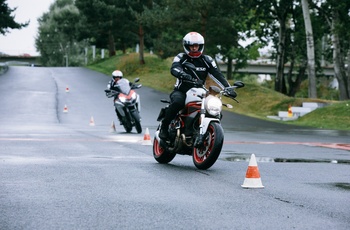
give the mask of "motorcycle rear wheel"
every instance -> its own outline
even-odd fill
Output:
[[[209,168],[215,163],[219,156],[220,155],[223,144],[224,137],[224,133],[222,128],[220,124],[215,122],[211,122],[205,135],[204,144],[204,146],[200,148],[195,148],[194,147],[192,156],[194,165],[199,169],[201,169],[205,170]]]
[[[172,161],[176,155],[176,153],[172,153],[168,151],[162,147],[161,147],[159,142],[156,137],[155,137],[153,141],[153,155],[155,159],[158,163],[165,164],[166,164]]]

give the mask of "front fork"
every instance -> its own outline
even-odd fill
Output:
[[[199,132],[195,140],[194,145],[195,148],[199,148],[203,146],[205,137],[205,133],[206,133],[209,126],[211,122],[219,122],[220,124],[220,119],[215,118],[211,118],[205,117],[206,112],[205,109],[205,97],[203,97],[201,107],[199,125]]]
[[[140,106],[139,104],[135,104],[132,106],[128,107],[122,103],[120,102],[115,102],[115,108],[118,112],[121,117],[125,117],[128,116],[127,119],[131,121],[133,120],[131,113],[135,110],[137,110],[140,114]],[[125,110],[126,110],[130,111],[126,113]]]

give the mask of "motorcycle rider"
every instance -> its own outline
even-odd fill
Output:
[[[122,71],[118,70],[114,70],[112,73],[112,78],[109,82],[107,86],[107,90],[121,91],[118,85],[118,81],[123,78],[123,74]],[[117,115],[120,122],[121,122],[122,118],[120,114],[118,112],[116,108],[115,111]],[[117,93],[114,97],[114,101],[118,96],[118,95]],[[128,83],[131,85],[131,82]],[[125,80],[129,81],[126,79],[125,79]],[[106,95],[108,94],[107,92]]]
[[[185,52],[180,53],[174,57],[170,71],[173,76],[177,78],[172,92],[170,95],[170,100],[171,102],[166,111],[164,119],[163,118],[159,136],[162,140],[167,140],[169,136],[168,129],[169,124],[175,117],[178,112],[185,106],[186,92],[194,86],[193,82],[197,82],[203,84],[205,83],[207,76],[214,80],[222,89],[231,86],[217,67],[215,61],[212,57],[203,54],[205,42],[203,36],[196,32],[190,32],[183,37],[183,47]],[[186,62],[189,62],[195,65],[196,69],[195,71],[200,80],[193,77],[183,69],[182,64]],[[236,97],[235,91],[228,92],[233,98]]]
[[[107,86],[107,89],[110,90],[114,90],[119,91],[118,82],[119,80],[123,78],[123,74],[122,71],[118,70],[114,70],[112,73],[112,78],[109,82]]]

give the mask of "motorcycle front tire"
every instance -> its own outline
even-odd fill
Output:
[[[131,115],[133,116],[135,124],[135,126],[137,133],[142,133],[141,119],[140,116],[139,112],[136,110],[134,111],[133,111]]]
[[[194,147],[192,156],[194,165],[199,169],[205,170],[209,168],[215,163],[219,156],[220,155],[223,144],[224,138],[224,133],[223,129],[219,123],[215,122],[211,122],[208,127],[208,129],[205,135],[204,144],[204,146],[200,148],[195,148]]]
[[[129,133],[132,131],[132,125],[130,121],[125,117],[123,117],[122,122],[122,124],[126,132]]]

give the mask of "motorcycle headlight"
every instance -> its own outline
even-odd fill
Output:
[[[132,100],[134,100],[138,97],[137,96],[136,92],[132,92],[131,97]]]
[[[208,113],[213,116],[218,116],[222,110],[222,103],[220,99],[214,96],[210,95],[206,98],[205,103],[205,108]]]
[[[122,103],[125,103],[126,101],[126,97],[122,96],[120,96],[119,99]]]

